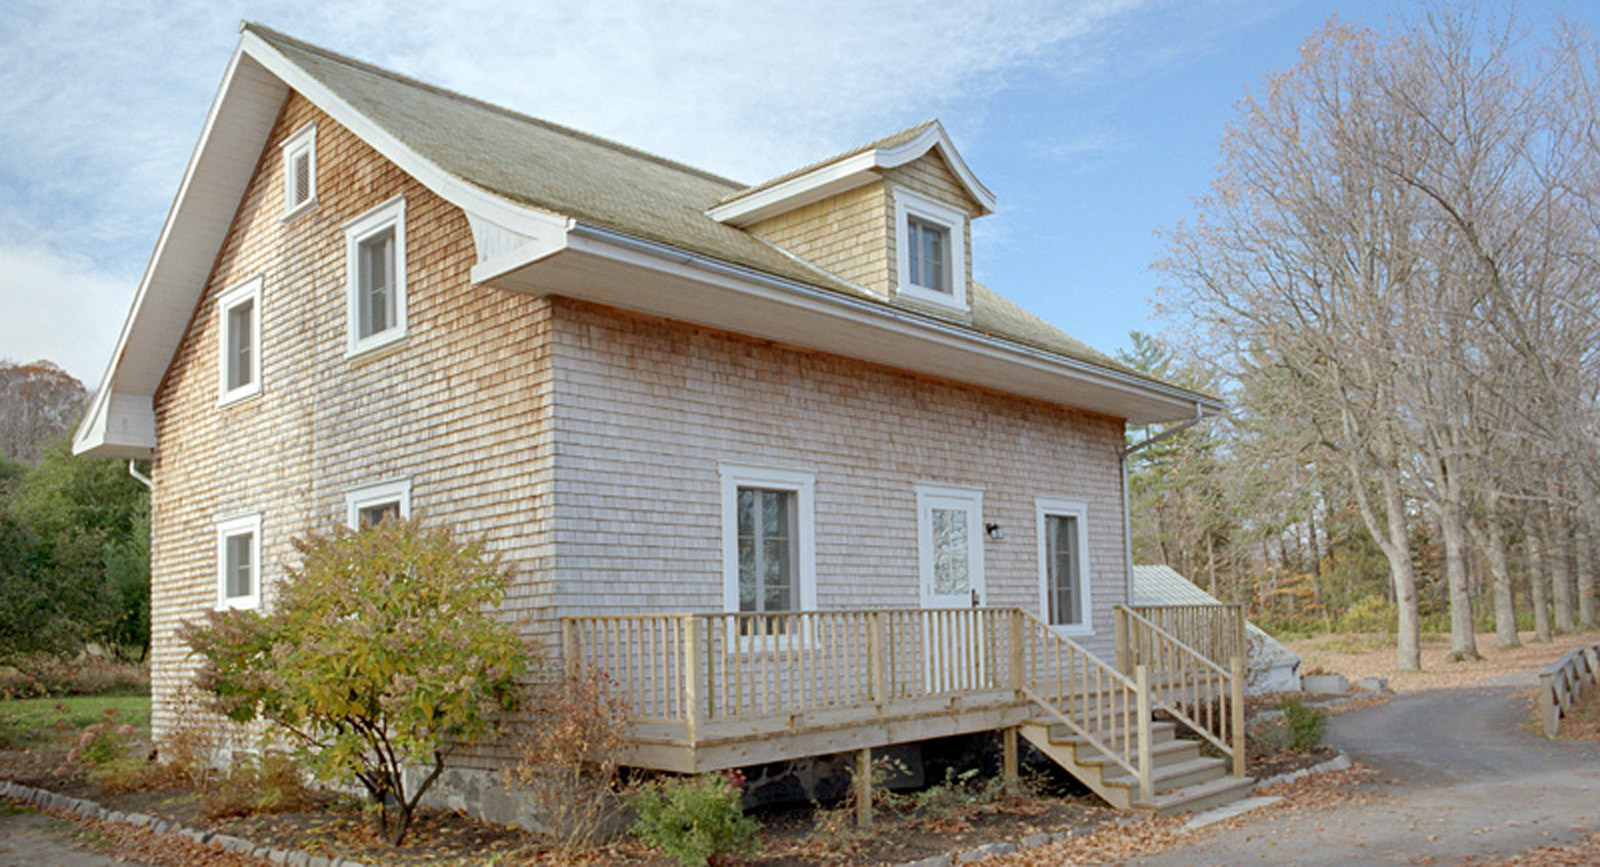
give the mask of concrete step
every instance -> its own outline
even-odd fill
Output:
[[[1167,816],[1185,812],[1196,813],[1226,804],[1247,796],[1255,782],[1254,778],[1225,775],[1219,778],[1185,787],[1177,790],[1157,795],[1152,804],[1134,803],[1133,809],[1161,816]]]
[[[1214,780],[1227,774],[1228,762],[1219,758],[1200,757],[1164,766],[1157,766],[1152,769],[1152,782],[1154,793],[1158,795]],[[1129,788],[1136,791],[1138,787],[1138,778],[1123,773],[1105,779],[1105,785]]]

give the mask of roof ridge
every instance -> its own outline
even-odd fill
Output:
[[[619,142],[536,117],[417,79],[297,38],[260,23],[246,20],[240,30],[265,36],[340,63],[377,74],[402,84],[473,105],[515,120],[540,126],[557,133],[592,143],[619,153],[739,189],[747,188],[745,184],[700,168],[638,149]]]
[[[723,204],[771,187],[790,179],[801,176],[827,165],[885,146],[886,143],[905,137],[909,140],[927,128],[943,124],[935,117],[823,159],[818,160],[798,168],[729,193],[717,204]]]

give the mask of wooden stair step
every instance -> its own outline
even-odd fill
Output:
[[[1151,752],[1153,762],[1156,767],[1173,764],[1199,757],[1199,742],[1191,740],[1175,739],[1152,743]],[[1087,766],[1103,766],[1113,764],[1112,759],[1096,748],[1080,745],[1074,759],[1080,764]]]
[[[1029,723],[1048,726],[1050,742],[1061,745],[1082,745],[1087,739],[1074,733],[1066,726],[1046,720],[1034,720]],[[1151,740],[1152,745],[1172,740],[1177,736],[1175,723],[1163,721],[1153,721],[1150,726]],[[1118,727],[1094,732],[1096,737],[1109,744],[1115,744],[1123,739],[1124,728]]]
[[[1185,812],[1199,812],[1233,802],[1247,795],[1256,782],[1253,778],[1226,775],[1217,779],[1188,786],[1155,796],[1153,803],[1134,803],[1133,809],[1161,816],[1168,816]]]
[[[1151,774],[1153,790],[1157,795],[1213,780],[1227,774],[1228,761],[1218,758],[1200,757],[1169,765],[1153,767]],[[1139,783],[1136,777],[1124,773],[1104,779],[1106,785],[1134,789],[1138,789]]]

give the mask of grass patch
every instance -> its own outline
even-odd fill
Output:
[[[47,742],[55,738],[57,724],[64,718],[74,731],[101,721],[105,710],[116,709],[121,719],[143,732],[149,732],[151,705],[150,696],[76,696],[56,698],[17,699],[0,701],[0,721],[14,740],[22,744]],[[57,709],[58,705],[66,709],[64,714]]]

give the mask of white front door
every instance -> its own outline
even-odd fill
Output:
[[[921,604],[924,609],[974,609],[984,604],[982,496],[980,490],[926,485],[917,486]],[[983,683],[987,664],[976,650],[986,646],[977,616],[930,612],[923,614],[925,669],[929,693],[974,689]]]

